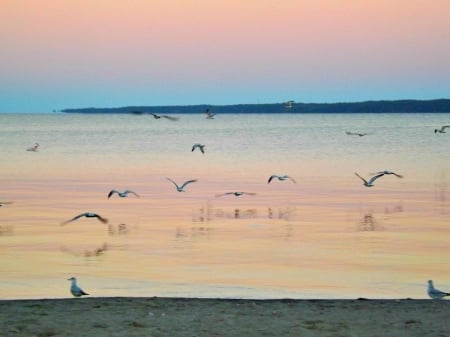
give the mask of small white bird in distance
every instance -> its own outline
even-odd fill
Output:
[[[184,188],[189,184],[197,181],[196,179],[190,180],[189,180],[185,182],[180,186],[174,181],[171,179],[167,177],[166,178],[166,179],[173,183],[175,186],[178,192],[185,192]]]
[[[70,290],[71,294],[75,297],[80,297],[84,295],[89,295],[89,294],[85,292],[78,286],[76,281],[77,281],[75,277],[72,277],[67,280],[71,281],[71,285]]]
[[[384,174],[385,173],[375,175],[368,180],[367,180],[362,177],[357,173],[355,171],[355,175],[359,177],[363,182],[363,185],[367,187],[372,187],[375,180],[383,176]]]
[[[450,296],[450,293],[444,292],[434,288],[433,282],[432,280],[428,280],[428,284],[427,293],[430,298],[435,299],[441,299],[447,296]]]
[[[237,197],[244,195],[256,195],[256,193],[248,192],[225,192],[227,193],[220,194],[216,194],[216,197],[219,197],[227,195],[233,195]]]
[[[209,112],[209,109],[207,109],[205,110],[206,118],[209,119],[214,119],[214,117],[216,114]]]
[[[27,151],[38,152],[38,149],[40,145],[38,144],[40,143],[35,143],[33,147],[27,148],[26,152]]]
[[[287,175],[271,175],[269,178],[267,183],[269,183],[275,178],[276,178],[281,181],[283,181],[289,179],[293,182],[296,183],[296,181],[291,177]]]
[[[192,152],[196,149],[198,148],[204,155],[205,151],[205,149],[204,151],[205,145],[198,143],[197,143],[193,145],[191,151]]]
[[[126,190],[122,192],[120,192],[116,190],[111,190],[108,195],[108,199],[115,193],[117,193],[119,197],[127,197],[130,193],[134,195],[139,198],[140,196],[136,193],[130,190]]]
[[[108,219],[104,218],[99,215],[95,213],[90,212],[86,212],[78,215],[69,220],[62,223],[60,224],[63,225],[64,225],[76,220],[82,217],[91,218],[96,218],[100,221],[105,224],[108,222]]]
[[[436,129],[435,128],[434,133],[446,133],[445,130],[446,128],[450,128],[450,125],[446,125],[442,126],[440,129]]]

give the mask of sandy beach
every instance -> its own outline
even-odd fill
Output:
[[[84,298],[67,299],[17,300],[0,301],[0,336],[35,336],[39,337],[60,336],[95,336],[99,337],[132,336],[317,336],[409,336],[450,336],[450,323],[448,319],[450,311],[450,302],[443,300],[369,300],[365,299],[349,300],[293,300],[289,299],[269,300],[162,298]]]

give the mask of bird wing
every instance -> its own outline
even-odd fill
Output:
[[[398,174],[394,172],[392,172],[392,174],[399,178],[403,178],[403,175]]]
[[[356,133],[350,132],[348,131],[344,132],[348,135],[356,135]]]
[[[125,193],[130,193],[134,195],[139,198],[140,196],[136,193],[135,192],[130,190],[126,190]]]
[[[286,177],[295,183],[296,183],[295,179],[290,176],[286,176]]]
[[[256,195],[256,193],[250,192],[240,192],[243,194],[252,195]]]
[[[104,218],[97,214],[94,214],[95,217],[100,221],[105,224],[108,222],[108,219]]]
[[[111,190],[108,195],[108,199],[115,193],[119,193],[119,192],[115,190]]]
[[[174,121],[176,121],[180,118],[176,117],[170,116],[165,115],[161,116],[169,120]]]
[[[80,214],[74,217],[73,218],[62,223],[60,224],[63,225],[64,225],[71,222],[76,220],[87,215],[89,213],[84,213]]]
[[[187,185],[194,182],[197,182],[197,180],[195,179],[191,180],[189,180],[183,183],[181,187],[182,190],[186,185]]]
[[[355,171],[355,175],[360,178],[363,182],[367,184],[368,182],[362,177],[357,173]]]
[[[171,179],[167,177],[166,178],[166,179],[173,183],[176,187],[178,190],[179,187],[177,183]]]
[[[369,179],[368,184],[371,184],[369,185],[373,184],[374,181],[379,178],[385,175],[385,173],[382,173],[378,174],[374,176]]]
[[[441,127],[441,131],[443,131],[447,128],[450,128],[450,125],[446,125]]]
[[[273,178],[277,178],[279,176],[273,175],[272,174],[269,178],[267,183],[270,183],[271,182]]]

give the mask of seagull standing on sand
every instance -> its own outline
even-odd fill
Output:
[[[35,143],[35,144],[34,146],[27,149],[26,151],[38,152],[38,149],[40,145],[38,144],[40,143]]]
[[[192,152],[197,148],[204,154],[205,152],[204,147],[205,149],[205,145],[197,143],[193,145],[191,151]]]
[[[140,196],[136,193],[130,190],[126,190],[122,192],[120,192],[116,190],[111,190],[108,195],[108,199],[115,193],[117,193],[119,197],[127,197],[130,192],[132,194],[139,198]]]
[[[446,133],[445,130],[446,128],[450,128],[450,125],[446,125],[444,127],[443,125],[440,129],[436,129],[435,128],[434,133]]]
[[[76,220],[82,217],[91,218],[96,218],[100,221],[105,224],[108,222],[108,219],[104,218],[99,215],[95,213],[90,212],[86,212],[78,215],[71,219],[65,222],[61,223],[61,225],[64,225],[71,222]]]
[[[189,184],[197,181],[196,179],[190,180],[189,180],[185,182],[180,186],[174,181],[171,179],[167,177],[166,179],[173,183],[175,186],[178,192],[185,192],[184,188]]]
[[[256,193],[246,192],[228,192],[221,194],[217,194],[216,197],[219,197],[227,195],[233,195],[237,197],[244,195],[256,195]]]
[[[269,183],[273,180],[272,179],[276,178],[281,181],[283,181],[289,179],[295,183],[297,182],[291,177],[287,175],[280,175],[282,176],[276,175],[271,175],[270,178],[269,178],[267,183]]]
[[[428,284],[427,293],[431,299],[441,299],[447,296],[450,296],[450,293],[444,292],[441,291],[435,288],[434,287],[433,282],[432,280],[428,280]]]
[[[85,292],[77,285],[76,281],[77,281],[75,277],[72,277],[67,280],[71,281],[71,285],[70,290],[71,294],[75,297],[80,297],[83,295],[89,295],[89,294]]]

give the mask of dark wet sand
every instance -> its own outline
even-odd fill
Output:
[[[450,336],[450,301],[440,300],[292,300],[288,299],[274,300],[156,298],[86,298],[27,300],[8,300],[0,301],[0,336],[35,336],[39,337],[58,336],[94,336],[99,337],[130,336],[165,336],[169,337],[220,336],[241,336],[245,337],[258,336],[328,336],[339,337],[350,336],[409,337]]]

